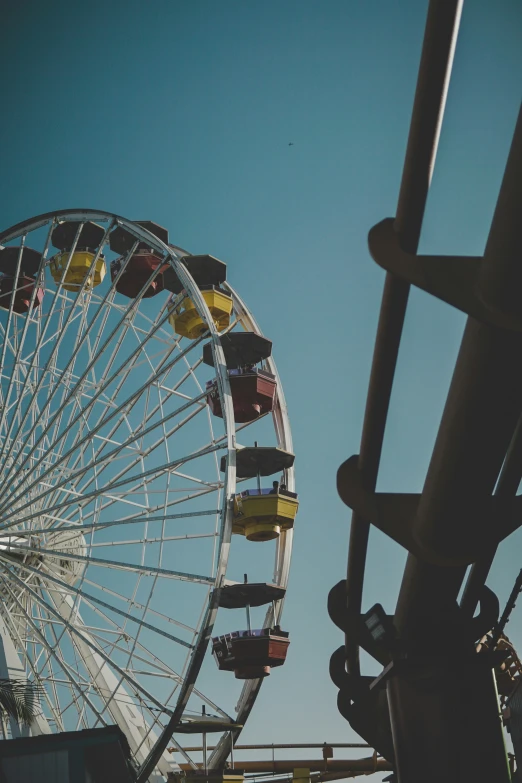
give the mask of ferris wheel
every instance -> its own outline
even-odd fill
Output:
[[[267,340],[242,300],[227,282],[226,265],[212,256],[194,256],[169,243],[168,230],[148,221],[135,222],[95,210],[67,210],[31,219],[0,233],[0,647],[0,676],[34,681],[41,689],[41,711],[31,728],[33,735],[118,724],[127,738],[140,781],[160,781],[179,770],[175,757],[196,770],[196,763],[182,748],[180,733],[215,730],[217,747],[205,763],[210,770],[222,767],[271,667],[283,664],[289,639],[279,626],[290,565],[294,519],[297,511],[291,433],[282,388]],[[21,734],[14,721],[1,727],[4,738]]]

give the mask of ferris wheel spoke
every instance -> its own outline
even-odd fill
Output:
[[[106,439],[110,440],[121,424],[117,417],[121,412],[129,413],[140,398],[141,395],[126,399],[118,408],[115,404],[109,418],[107,415],[107,409],[103,412],[97,421],[93,429],[96,433],[103,426],[109,423],[112,419],[117,419]],[[180,357],[176,357],[175,361],[168,363],[168,359],[178,347],[178,341],[175,341],[170,347],[169,351],[160,355],[161,361],[154,374],[142,388],[142,392],[154,385],[161,383],[160,380],[163,374],[168,374],[177,363]],[[143,418],[144,426],[154,416],[159,408],[158,405]],[[182,378],[169,392],[180,394],[177,391],[184,379]],[[125,381],[128,374],[121,378],[120,383],[114,393],[117,394]],[[101,447],[98,449],[97,456],[101,453],[106,444],[102,443]],[[133,364],[129,366],[128,373],[134,366]],[[199,344],[200,340],[196,342]]]
[[[39,494],[40,500],[67,485],[75,487],[74,482],[78,480],[84,475],[95,467],[98,471],[104,463],[109,463],[124,450],[131,447],[136,442],[136,432],[114,449],[101,457],[94,455],[92,460],[80,469],[69,475],[60,483],[52,485],[50,488]],[[203,393],[168,414],[162,419],[145,429],[139,432],[139,438],[144,437],[192,406],[200,402],[207,395]],[[67,459],[70,451],[53,464],[24,489],[24,495],[34,487],[42,484],[43,480],[56,469],[56,467]],[[76,447],[80,445],[92,443],[92,431],[89,432]],[[14,503],[19,495],[10,496],[10,502]],[[22,505],[19,511],[24,510]],[[201,405],[201,409],[207,406]],[[158,445],[162,442],[160,438]]]
[[[221,489],[216,485],[158,505],[145,507],[126,498],[124,493],[116,496],[113,492],[110,493],[103,489],[91,492],[87,495],[77,495],[72,499],[42,511],[35,512],[24,517],[17,517],[15,521],[0,527],[1,532],[17,526],[21,526],[35,518],[44,517],[61,520],[65,523],[70,523],[71,519],[65,517],[59,518],[49,512],[67,508],[72,504],[80,505],[84,502],[96,500],[100,498],[106,498],[106,502],[99,507],[92,509],[89,513],[84,515],[84,519],[88,519],[106,510],[116,503],[127,503],[133,506],[137,506],[142,509],[141,515],[143,518],[142,522],[147,522],[146,514],[155,512],[163,508],[167,509],[179,504],[202,496]],[[120,485],[141,481],[130,488],[127,493],[141,492],[142,485],[147,482],[155,482],[156,472],[144,478],[140,476],[133,476],[120,483]]]
[[[158,575],[167,578],[196,583],[214,585],[214,580],[212,577],[178,571],[152,566],[116,561],[84,555],[80,555],[70,550],[54,550],[41,547],[37,547],[26,544],[18,544],[16,549],[32,552],[37,552],[43,555],[47,555],[52,558],[63,559],[65,555],[68,559],[79,562],[106,567],[111,569],[120,570],[137,573],[144,575]],[[4,558],[4,554],[0,553],[0,557]]]
[[[56,289],[46,321],[46,324],[40,335],[33,357],[31,364],[31,370],[35,360],[39,354],[40,345],[45,337],[47,329],[54,313],[56,305],[61,297],[61,284]],[[65,326],[61,331],[37,385],[33,393],[32,399],[34,400],[39,387],[42,382],[49,367],[51,367],[62,340],[66,332]],[[65,277],[69,268],[70,263],[76,248],[83,225],[83,223],[79,223],[77,231],[62,276],[62,282]],[[26,410],[19,428],[19,432],[31,410],[31,405]],[[19,398],[19,405],[23,401],[25,386]],[[12,439],[13,444],[17,442],[19,438],[15,435]],[[6,440],[11,437],[12,428],[10,427]],[[70,310],[68,318],[71,317],[74,310],[74,305]],[[0,453],[0,460],[4,457],[3,450]],[[80,290],[86,285],[87,277],[86,278]],[[9,451],[5,459],[9,458],[11,452]],[[13,417],[13,424],[16,419]]]
[[[180,498],[163,503],[154,505],[137,515],[130,515],[121,522],[128,520],[146,522],[148,514],[153,514],[164,509],[166,510],[183,503],[198,499],[203,496],[216,491],[220,491],[223,486],[223,482],[216,482],[216,486],[188,494]],[[43,512],[41,517],[48,518],[52,521],[56,521],[60,522],[62,526],[66,524],[75,524],[72,521],[72,511],[69,517],[59,517]],[[107,500],[99,510],[99,514],[117,502],[116,500]],[[83,516],[82,522],[97,516],[98,512],[91,510]],[[170,518],[169,514],[164,518]],[[18,519],[18,524],[22,521]],[[183,491],[188,491],[184,488]]]
[[[41,432],[38,438],[25,456],[20,466],[21,470],[38,445],[45,439],[49,439],[49,431],[53,426],[56,432],[56,426],[61,420],[66,405],[72,400],[73,406],[78,403],[74,396],[83,391],[86,383],[90,386],[87,380],[88,370],[81,376],[77,376],[71,386],[67,384],[72,378],[69,368],[73,366],[81,344],[71,356],[64,371],[58,376],[55,384],[49,392],[44,407],[46,414]],[[49,370],[47,365],[43,371],[28,407],[28,411],[34,406],[37,395],[41,390],[43,379]],[[19,449],[19,455],[29,445],[27,437]],[[61,390],[62,396],[58,405],[54,397],[54,391],[59,395]],[[54,402],[57,409],[56,413],[52,413],[50,409]],[[56,449],[57,443],[52,442],[50,447]],[[63,378],[65,389],[61,389],[61,384]],[[10,473],[17,464],[16,458]],[[94,393],[91,403],[96,401]],[[77,305],[77,297],[73,305]],[[67,430],[60,439],[69,432]],[[51,376],[57,373],[53,372]],[[20,425],[19,434],[21,429]]]
[[[172,428],[164,433],[164,437],[160,438],[145,450],[141,452],[140,456],[149,456],[159,446],[165,443],[168,449],[168,442],[173,436],[177,432],[191,420],[195,416],[203,410],[205,410],[206,406],[201,406]],[[201,455],[208,453],[216,448],[225,448],[224,437],[217,439],[213,438],[196,454]],[[114,478],[115,481],[119,480],[126,473],[136,465],[139,459],[128,465],[118,474]],[[179,463],[178,467],[181,467],[187,460]],[[87,488],[86,484],[83,489]]]
[[[89,362],[76,383],[65,399],[62,404],[67,404],[73,395],[77,393],[80,385],[88,375],[95,363],[114,337],[123,326],[112,355],[108,361],[105,373],[109,372],[132,319],[136,316],[139,301],[134,300],[128,307],[123,316],[107,338],[93,359]],[[141,345],[126,360],[122,366],[103,384],[95,396],[94,401],[117,376],[129,361],[141,351]],[[50,360],[56,353],[66,331],[64,326],[49,360],[40,378],[38,387],[33,395],[33,400],[46,373]],[[63,371],[62,375],[66,374],[74,361],[80,348],[83,344],[83,339],[70,357]],[[168,318],[168,310],[166,315],[152,328],[148,336],[149,341],[161,326]],[[54,414],[40,435],[37,443],[45,436],[59,414]],[[71,308],[71,314],[79,299],[88,278],[86,277],[80,291],[77,295]],[[51,394],[46,402],[46,406],[50,405],[53,399]],[[91,326],[95,321],[96,315],[91,323]],[[75,252],[72,250],[70,256]],[[22,462],[21,467],[26,463]]]
[[[65,730],[63,723],[63,718],[67,711],[69,705],[63,706],[58,695],[58,690],[56,686],[62,684],[66,686],[74,703],[79,707],[78,695],[76,690],[69,680],[63,680],[57,677],[53,669],[53,660],[48,654],[46,663],[48,671],[48,675],[45,679],[50,685],[58,709],[58,713],[62,727],[61,731]],[[57,652],[57,656],[61,663],[61,669],[63,672],[67,668],[70,675],[72,667],[68,667],[60,651],[59,641],[52,623],[48,623],[47,631],[51,637],[50,644]],[[35,609],[39,619],[40,623],[44,622],[43,611],[41,606],[37,605]],[[39,682],[45,681],[42,672],[39,676]],[[77,675],[76,675],[81,682],[82,677]],[[85,721],[84,728],[88,727]],[[46,693],[48,689],[44,689]]]
[[[40,459],[38,461],[40,465],[45,464],[50,465],[49,470],[56,470],[56,465],[57,461],[56,457],[50,462],[46,459],[46,455],[50,452],[50,443],[46,449],[41,449]],[[75,467],[82,458],[83,450],[78,456],[75,462],[73,467]],[[82,419],[86,422],[85,412],[80,411]],[[59,450],[57,454],[61,454],[65,441],[62,441],[62,445]],[[113,433],[118,428],[119,424],[118,422],[114,428]],[[60,462],[63,462],[65,458],[60,460]],[[78,434],[75,439],[78,440]],[[81,436],[81,428],[79,432]],[[97,437],[95,433],[93,437]],[[39,465],[34,466],[39,468]],[[117,406],[111,406],[114,408]],[[69,450],[73,451],[74,449]],[[41,479],[41,473],[40,476]]]
[[[120,414],[130,405],[138,400],[147,389],[149,385],[160,377],[174,366],[190,351],[195,347],[195,343],[199,343],[202,338],[198,341],[195,341],[165,366],[161,366],[148,381],[136,390],[122,403],[107,416],[98,422],[96,426],[91,430],[91,434],[96,433],[111,420]],[[56,447],[58,442],[64,438],[81,417],[81,414],[77,414],[73,420],[63,432],[59,435],[58,440],[52,444],[52,448]],[[93,405],[106,387],[98,390],[83,411],[84,416]],[[25,457],[19,467],[20,473],[33,452],[37,444],[35,444]],[[67,457],[63,456],[54,464],[59,465]],[[42,440],[45,431],[39,436],[38,443]],[[23,483],[23,479],[17,487],[21,490]],[[112,381],[112,377],[110,378],[106,385]]]
[[[114,485],[113,482],[117,482],[130,471],[138,465],[144,456],[148,456],[153,453],[156,449],[164,444],[163,438],[159,438],[155,443],[150,446],[135,459],[127,464],[122,470],[111,478],[111,489]],[[198,407],[180,422],[173,427],[166,435],[170,438],[204,409],[204,407]],[[82,494],[92,484],[95,479],[93,476],[85,483],[81,489]],[[208,453],[210,453],[208,443],[200,452],[197,456],[204,456]],[[120,496],[110,501],[114,503],[118,500],[125,502],[132,502]],[[132,488],[125,493],[126,497],[127,495],[141,491],[138,489]],[[106,463],[100,468],[100,473],[104,471],[111,463]],[[177,466],[181,466],[185,462],[180,462]],[[134,481],[133,476],[128,481]],[[155,480],[153,477],[148,483]]]
[[[82,417],[87,423],[87,416],[94,403],[104,401],[108,407],[115,409],[116,405],[103,392],[97,398],[96,393],[101,387],[116,357],[119,347],[123,341],[130,326],[138,313],[136,308],[129,318],[123,330],[116,348],[101,377],[97,382],[94,374],[95,362],[91,360],[93,367],[92,371],[93,379],[88,385],[87,379],[78,378],[75,385],[81,388],[82,399],[88,398],[90,404],[85,408],[78,405],[79,413],[76,417],[72,405],[67,424],[64,430],[60,431],[59,424],[61,417],[59,417],[54,427],[51,439],[51,447],[61,455],[68,435]],[[131,373],[139,364],[139,354],[128,364],[120,382],[121,387]],[[71,397],[77,396],[78,391],[71,389],[73,394],[69,396],[64,396],[61,402],[61,406],[65,406]],[[81,435],[81,425],[73,441],[73,445]],[[91,387],[92,395],[86,394],[86,385]],[[117,395],[120,387],[116,387],[113,397]],[[122,412],[123,417],[126,421],[127,412]],[[62,444],[58,450],[56,446],[60,443]]]
[[[178,637],[172,635],[153,625],[98,598],[87,592],[82,588],[77,588],[50,573],[47,567],[43,579],[58,585],[66,591],[71,592],[85,600],[87,603],[92,602],[121,616],[141,627],[143,627],[189,649],[193,649],[193,645]],[[32,572],[43,573],[32,567],[27,564],[23,564],[22,568],[27,569]]]
[[[187,462],[197,459],[223,447],[219,445],[208,445],[202,449],[159,466],[151,468],[140,473],[110,482],[110,491],[104,488],[86,493],[80,492],[73,498],[46,508],[45,513],[53,512],[67,507],[72,503],[84,503],[101,496],[114,496],[115,490],[128,485],[148,479],[149,482],[171,470],[179,467]],[[33,518],[41,516],[41,510],[25,517],[17,517],[15,521],[5,525],[0,526],[0,530],[5,530],[17,524],[28,521]],[[15,508],[17,514],[32,506],[32,500]]]
[[[143,454],[148,455],[155,447],[150,447],[145,452],[136,445],[137,438],[141,439],[150,434],[156,429],[163,426],[165,422],[169,421],[194,405],[199,404],[205,395],[203,394],[191,399],[191,400],[170,413],[147,428],[143,429],[141,424],[128,439],[119,444],[116,448],[101,457],[101,452],[106,445],[106,443],[96,452],[92,456],[91,462],[83,465],[81,469],[68,475],[66,482],[72,486],[76,486],[75,482],[95,466],[99,468],[103,465],[105,466],[116,458],[118,454],[127,449],[132,453],[139,451],[139,455],[138,460]],[[206,406],[200,404],[195,412],[191,416],[184,419],[180,426],[182,426],[201,410]],[[92,442],[92,431],[84,439],[85,443]],[[160,445],[162,439],[159,439],[154,446]],[[171,432],[177,431],[180,427],[177,425]],[[57,490],[60,485],[54,485]],[[41,476],[39,482],[33,483],[41,483]]]
[[[104,522],[81,524],[69,523],[69,527],[63,526],[35,528],[37,527],[31,527],[31,534],[34,535],[48,533],[57,530],[69,531],[73,534],[80,530],[88,532],[107,529],[115,526],[119,526],[137,523],[162,521],[167,520],[186,519],[204,516],[215,516],[221,513],[220,508],[167,515],[139,517],[133,517],[121,520],[113,520]],[[11,534],[16,537],[17,533]],[[175,538],[185,538],[185,536]],[[114,545],[114,543],[107,545]]]
[[[100,646],[95,644],[91,639],[82,632],[76,623],[73,623],[62,614],[56,607],[55,599],[65,601],[64,595],[47,590],[51,604],[28,585],[25,585],[25,589],[37,603],[44,607],[45,611],[49,614],[55,617],[64,624],[66,630],[73,644],[78,640],[91,649],[111,668],[119,674],[126,682],[139,691],[158,707],[162,709],[163,705],[139,682],[135,678],[131,677],[112,659],[105,652]],[[14,571],[10,571],[10,577],[19,583],[21,581]],[[48,642],[45,640],[46,647]]]
[[[111,589],[106,586],[91,580],[84,576],[85,583],[106,593],[126,603],[139,609],[145,609],[145,606],[135,600],[131,600],[128,596],[124,596]],[[182,628],[190,632],[193,636],[197,635],[197,629],[180,622],[169,616],[150,607],[148,609],[148,613],[156,616],[167,622]]]
[[[141,455],[128,464],[118,473],[111,478],[111,493],[105,492],[104,496],[111,499],[104,504],[103,509],[119,501],[140,507],[145,511],[155,511],[162,506],[150,506],[150,504],[143,505],[134,500],[131,500],[129,496],[143,494],[143,490],[147,484],[154,483],[156,476],[146,478],[135,486],[130,487],[124,493],[115,495],[112,491],[112,489],[118,481],[141,462]],[[167,433],[169,437],[179,430],[189,421],[202,411],[199,407]],[[145,451],[145,456],[148,456],[157,448],[162,445],[162,439],[160,439]],[[83,494],[95,479],[92,476],[83,486],[80,491]],[[199,456],[204,456],[210,452],[208,444],[204,449],[201,449],[195,459]],[[131,483],[137,479],[135,474],[124,481]],[[174,491],[180,491],[166,487],[167,496]],[[101,468],[100,472],[104,471],[111,463],[106,463]],[[192,499],[193,496],[187,496],[183,499],[179,499],[177,502]],[[179,463],[176,460],[176,467],[183,466],[184,462]],[[216,485],[210,485],[210,491],[214,491]],[[169,471],[173,476],[175,471]],[[175,505],[173,503],[166,505]]]
[[[115,648],[128,654],[128,649],[122,648],[117,644],[118,640],[127,636],[119,625],[99,608],[95,605],[91,605],[91,609],[108,624],[112,628],[97,628],[84,623],[83,628],[91,634],[107,645],[107,634],[118,636],[117,642],[110,642],[111,650],[110,655]],[[146,658],[135,653],[134,656],[142,662],[154,667],[159,671],[163,672],[165,676],[172,677],[179,680],[179,676],[171,669],[164,664],[160,663],[158,659],[145,647],[141,644],[138,645],[148,657]]]
[[[65,666],[58,653],[48,641],[45,636],[40,630],[21,602],[17,598],[14,594],[8,581],[1,573],[0,576],[4,586],[15,602],[38,638],[42,646],[63,672],[70,683],[82,696],[88,703],[90,708],[102,723],[107,726],[107,722],[99,712],[95,706],[82,690],[76,680],[70,673],[66,665]],[[18,583],[22,581],[15,575],[11,574]],[[37,603],[41,605],[43,602],[36,596]]]
[[[3,401],[4,405],[0,419],[0,432],[2,432],[5,425],[5,419],[13,385],[13,381],[17,374],[17,369],[19,365],[24,347],[27,334],[29,330],[30,318],[25,318],[21,337],[14,359],[14,366],[13,371],[10,375],[8,384]],[[36,276],[38,283],[42,280],[44,266],[51,238],[51,234],[53,222],[47,236]],[[37,286],[35,285],[32,292],[29,307],[29,312],[32,313],[33,308],[37,292]],[[0,368],[4,367],[4,355],[0,360]],[[4,350],[8,346],[4,336]]]
[[[125,637],[125,629],[117,626],[115,622],[102,612],[99,612],[96,607],[91,605],[91,601],[98,603],[111,611],[119,614],[140,625],[163,635],[172,640],[191,648],[192,646],[178,639],[143,621],[120,610],[112,605],[98,599],[82,590],[71,588],[68,584],[53,576],[46,570],[45,576],[38,570],[25,563],[22,568],[41,575],[44,580],[50,581],[69,591],[72,590],[76,593],[81,595],[87,605],[89,605],[108,622],[114,626],[117,630],[111,632],[118,635],[118,638]],[[107,629],[94,629],[84,624],[85,630],[94,635],[103,642],[107,641],[103,634],[112,633]],[[137,657],[146,663],[150,661],[133,652],[129,657],[129,664],[133,657]],[[116,648],[122,651],[128,653],[128,651],[118,646],[115,642],[111,642],[112,649],[110,655]],[[179,682],[179,675],[169,671],[169,676],[175,676]],[[150,655],[150,651],[146,652]]]
[[[18,631],[17,625],[9,614],[3,615],[4,621],[8,627],[13,640],[16,644],[18,652],[22,655],[26,666],[31,672],[36,683],[41,683],[42,679],[28,651],[27,643],[24,643]],[[55,723],[61,731],[65,730],[61,718],[59,710],[56,710],[46,689],[44,687],[42,694]],[[55,692],[55,706],[60,703]],[[33,646],[36,643],[32,642]]]
[[[181,541],[206,538],[214,538],[217,534],[214,532],[208,533],[188,534],[177,536],[163,536],[149,537],[137,539],[126,540],[122,539],[117,541],[118,546],[140,545],[141,546],[153,543],[163,543],[171,541]],[[90,548],[113,546],[114,548],[115,542],[99,542],[90,544]]]
[[[66,382],[61,381],[62,391],[61,399],[57,405],[60,410],[60,414],[53,426],[52,431],[46,438],[49,442],[48,449],[52,450],[52,443],[56,440],[61,427],[63,418],[66,410],[65,403],[67,392],[70,391],[70,380],[72,380],[77,359],[77,355],[79,338],[82,336],[85,328],[87,316],[87,307],[82,312],[82,320],[77,332],[76,344],[72,348],[73,354],[76,354],[71,366],[70,374]],[[73,417],[76,407],[81,412],[80,400],[76,396],[70,409],[69,420]],[[63,440],[59,449],[56,450],[56,456],[60,456],[65,445],[65,440]],[[86,382],[82,390],[82,398],[86,396]],[[43,428],[47,428],[49,416],[42,424]],[[51,408],[47,407],[48,414]],[[95,383],[95,378],[92,382]]]
[[[143,629],[143,625],[140,625],[133,639],[131,639],[131,648],[127,654],[128,658],[124,670],[129,674],[129,668],[132,663],[133,654],[135,653],[137,645],[139,641],[139,637]],[[158,576],[155,574],[154,581],[149,592],[149,593],[145,607],[142,614],[142,621],[145,616],[151,600],[154,588],[157,582]],[[133,601],[136,597],[140,585],[141,575],[136,582],[132,596]],[[128,620],[125,620],[122,630],[125,632]],[[192,650],[194,645],[189,645]],[[144,554],[143,552],[142,562],[144,558]],[[122,683],[120,682],[117,687]]]
[[[39,380],[31,401],[26,412],[26,416],[31,412],[32,404],[47,373],[56,369],[56,360],[66,326],[76,318],[78,314],[74,315],[76,305],[81,301],[81,296],[87,283],[88,275],[87,275],[74,301],[63,295],[60,283],[57,287],[50,310],[47,317],[45,326],[39,338],[31,363],[32,368],[41,348],[45,346],[46,342],[45,337],[55,311],[56,304],[60,298],[69,305],[69,313],[65,325],[63,321],[65,310],[65,305],[59,314],[60,321],[58,331],[60,337],[57,341]],[[80,223],[62,276],[62,282],[66,275],[80,235],[83,225]],[[111,226],[109,226],[91,265],[91,269],[96,262],[106,241]],[[46,243],[47,249],[52,231],[56,221],[53,220]],[[20,403],[24,396],[20,396]],[[64,373],[68,372],[66,367]]]

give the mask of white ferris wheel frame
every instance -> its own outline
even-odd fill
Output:
[[[200,623],[199,630],[188,665],[181,682],[176,705],[167,724],[158,736],[133,706],[130,699],[112,699],[109,709],[111,716],[124,732],[140,766],[137,783],[160,780],[177,766],[166,751],[190,697],[194,689],[211,636],[219,605],[219,588],[227,583],[226,576],[232,532],[233,500],[236,489],[236,429],[228,373],[219,334],[203,296],[181,259],[191,254],[164,243],[145,228],[113,213],[87,209],[71,209],[48,213],[22,222],[0,234],[0,245],[19,238],[23,249],[26,234],[49,225],[48,235],[37,279],[43,272],[53,227],[62,220],[83,222],[94,221],[108,224],[93,263],[97,261],[111,231],[117,226],[124,228],[139,242],[144,242],[168,260],[207,327],[211,341],[216,376],[223,414],[227,456],[222,496],[222,521],[216,572],[208,604]],[[90,674],[95,690],[102,693],[126,692],[124,683],[129,681],[122,671],[115,675],[118,668],[114,661],[104,660],[99,648],[82,628],[74,614],[74,588],[67,594],[58,586],[52,593],[54,606],[52,610],[75,638],[77,646],[85,652],[83,662]],[[224,732],[208,762],[208,770],[217,769],[223,765],[240,733],[252,709],[264,680],[246,680],[236,708],[235,728]],[[276,401],[272,414],[278,447],[292,452],[292,439],[287,409],[281,383],[274,360],[270,357],[265,362],[277,381]],[[12,638],[13,632],[0,617],[0,676],[15,677],[25,670],[15,648],[22,640]],[[293,530],[282,532],[277,542],[273,583],[287,588],[292,548]],[[259,327],[243,301],[229,284],[224,283],[232,298],[237,320],[245,330],[263,335]],[[284,600],[278,600],[266,613],[264,628],[280,621]],[[42,715],[31,729],[36,733],[46,733],[51,729]],[[295,491],[294,468],[287,470],[287,484],[290,491]],[[78,689],[78,697],[89,700],[83,689],[73,682],[75,672],[69,672],[70,680]],[[3,580],[14,602],[20,607],[20,596]],[[16,721],[11,721],[12,736],[20,734]],[[20,579],[20,590],[35,592]],[[16,273],[17,284],[22,253],[20,249]],[[49,650],[48,655],[59,656],[59,648]],[[191,766],[196,766],[174,741]],[[33,621],[33,631],[38,635],[39,629]],[[31,308],[36,294],[36,285],[32,295]],[[5,344],[0,352],[3,358],[6,348]],[[155,272],[144,288],[155,278]],[[217,705],[211,705],[225,716]],[[101,716],[101,723],[106,724],[106,720]]]

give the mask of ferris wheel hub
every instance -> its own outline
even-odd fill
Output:
[[[44,577],[46,572],[59,578],[72,586],[82,577],[86,564],[79,560],[74,559],[74,556],[86,557],[87,548],[84,536],[80,531],[68,530],[60,530],[38,535],[17,533],[0,536],[0,550],[11,556],[15,562],[19,560],[21,564],[39,569]],[[53,550],[61,553],[59,558],[52,554]]]

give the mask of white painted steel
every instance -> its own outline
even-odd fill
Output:
[[[270,356],[266,361],[267,369],[275,375],[277,383],[277,395],[275,407],[272,415],[277,439],[277,445],[281,448],[293,453],[293,446],[290,422],[282,385],[274,359]],[[294,531],[293,529],[282,532],[277,542],[274,569],[273,582],[285,588],[288,584]],[[263,683],[263,679],[246,680],[236,707],[236,722],[242,725],[246,723]],[[234,306],[238,319],[245,330],[254,332],[262,336],[262,332],[250,311],[234,289],[227,282],[226,286],[233,298]],[[230,754],[231,738],[226,734],[216,746],[208,762],[210,768],[219,768]],[[281,622],[284,599],[275,603],[275,615],[272,606],[268,611],[265,618],[264,627],[270,627],[276,621]],[[288,489],[295,492],[295,470],[293,466],[286,472]],[[231,733],[234,743],[241,733],[241,729],[234,729]]]
[[[245,723],[263,681],[246,682],[235,719],[195,686],[219,608],[217,587],[225,584],[232,532],[233,497],[236,490],[236,433],[249,425],[235,426],[228,374],[219,335],[202,294],[180,259],[189,253],[167,245],[141,226],[113,214],[90,210],[70,210],[29,220],[0,235],[3,245],[20,239],[14,285],[18,285],[23,247],[46,229],[39,246],[43,254],[36,280],[40,286],[47,279],[45,306],[21,317],[10,310],[0,324],[2,339],[0,358],[0,671],[19,671],[44,685],[41,714],[32,729],[35,733],[117,723],[128,738],[139,771],[138,782],[160,780],[177,766],[165,747],[174,744],[190,764],[194,764],[172,737],[173,729],[191,715],[185,712],[193,694],[228,721]],[[90,291],[85,280],[76,295],[48,281],[52,229],[62,220],[103,223],[104,235],[91,262],[92,271],[114,226],[122,226],[137,240],[126,255],[115,281]],[[135,301],[117,298],[114,287],[141,240],[173,266],[186,292],[161,303],[151,319],[141,297],[160,270],[154,271]],[[154,590],[167,583],[175,591],[180,581],[207,593],[200,616],[190,623],[153,603]],[[223,434],[215,433],[198,374],[202,339],[210,338],[223,415]],[[187,344],[168,331],[169,304],[176,304],[187,294],[207,326],[208,335]],[[181,541],[212,541],[212,569],[171,567],[161,559],[165,546]],[[281,384],[272,358],[265,365],[278,379],[277,403],[273,418],[278,445],[292,451],[291,434]],[[194,444],[195,451],[175,451],[176,437],[197,424],[203,414],[208,416],[209,440]],[[292,531],[283,534],[277,543],[274,581],[286,587],[290,562]],[[239,328],[262,334],[240,297],[230,288],[236,317],[226,331]],[[184,665],[176,672],[155,642],[161,640],[190,649]],[[194,523],[220,518],[213,529],[167,536],[165,524]],[[217,468],[222,453],[226,455],[226,472],[211,479],[201,473],[199,459],[213,459]],[[227,731],[210,760],[210,767],[223,762]],[[147,686],[147,680],[166,682],[161,697]],[[62,281],[80,237],[82,224],[77,230]],[[155,546],[160,546],[155,565],[144,556]],[[100,568],[123,585],[95,577]],[[150,524],[161,524],[161,534],[147,532]],[[287,474],[288,489],[294,490],[293,468]],[[199,389],[196,394],[186,394],[187,382]],[[194,512],[209,493],[217,496]],[[279,621],[283,602],[277,602],[276,615]],[[270,609],[264,625],[275,621]]]

